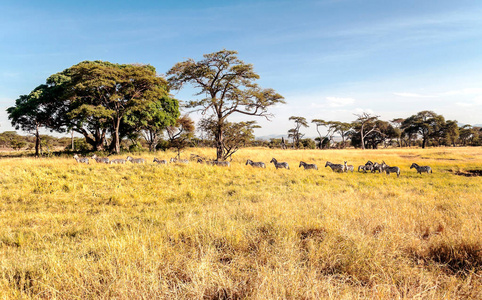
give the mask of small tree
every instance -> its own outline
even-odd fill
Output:
[[[225,132],[225,139],[222,160],[226,160],[229,158],[242,147],[246,146],[252,142],[253,142],[255,138],[254,133],[254,128],[260,128],[255,121],[249,121],[247,122],[242,122],[232,123],[228,122],[224,124]],[[211,119],[204,119],[199,122],[199,127],[211,137],[215,138],[214,137],[216,129],[216,121]]]
[[[41,144],[41,137],[39,131],[41,127],[55,127],[55,117],[57,114],[56,108],[51,100],[52,98],[51,89],[46,85],[40,85],[28,95],[22,95],[15,101],[15,106],[7,108],[8,117],[11,121],[12,125],[18,130],[19,129],[33,134],[35,138],[35,156],[39,156]]]
[[[319,141],[319,149],[328,148],[330,144],[331,139],[333,135],[336,130],[335,123],[331,121],[327,121],[320,119],[313,119],[311,123],[315,123],[317,132],[319,136],[320,137],[315,140]],[[325,136],[322,136],[321,132],[320,131],[320,127],[327,127],[327,132]]]
[[[188,142],[194,136],[195,128],[194,123],[192,119],[185,115],[176,120],[175,125],[167,127],[166,131],[170,142],[170,146],[177,149],[177,157],[180,158],[180,154],[182,150],[188,146]]]
[[[308,122],[307,124],[306,118],[302,117],[292,116],[288,119],[295,122],[295,127],[289,130],[288,133],[288,137],[291,137],[293,140],[293,144],[295,148],[299,148],[300,144],[300,140],[303,138],[304,134],[301,134],[300,131],[301,127],[308,127]]]

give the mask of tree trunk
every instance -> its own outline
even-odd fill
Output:
[[[223,142],[223,130],[222,121],[218,121],[217,128],[215,136],[216,148],[216,160],[218,161],[222,160],[223,156],[224,145]]]
[[[361,139],[361,144],[362,150],[365,150],[364,135],[364,125],[362,122],[361,131],[360,129]]]
[[[117,155],[118,154],[120,153],[120,149],[119,132],[120,122],[121,120],[119,116],[116,116],[118,117],[114,119],[114,138],[113,136],[114,142],[114,151]]]
[[[75,131],[71,130],[71,146],[72,152],[75,151],[74,146],[74,132]]]
[[[38,157],[39,157],[40,142],[39,127],[37,123],[36,126],[36,131],[35,135],[36,139],[35,146],[35,156]]]

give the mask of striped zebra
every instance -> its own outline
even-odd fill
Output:
[[[109,161],[109,164],[125,164],[126,160],[124,159],[113,159]]]
[[[383,166],[384,162],[381,164],[380,164],[376,162],[375,162],[372,167],[372,168],[371,172],[374,173],[377,171],[380,173],[384,172],[384,168]]]
[[[109,158],[105,157],[98,157],[95,153],[92,157],[92,159],[93,159],[98,163],[102,163],[109,164]]]
[[[303,166],[305,170],[308,169],[313,169],[318,170],[318,168],[316,164],[308,164],[302,161],[300,161],[300,163],[299,167]]]
[[[347,161],[344,161],[344,172],[352,171],[351,172],[353,173],[354,170],[354,166],[352,165],[347,165]]]
[[[126,159],[126,161],[131,161],[133,163],[138,164],[145,163],[145,159],[141,158],[134,158],[130,156],[129,155]]]
[[[365,174],[368,171],[373,171],[373,169],[374,163],[369,160],[368,160],[366,164],[365,165],[361,165],[358,167],[358,171],[359,173],[361,169]]]
[[[415,168],[419,174],[422,174],[422,172],[426,172],[428,175],[428,173],[432,173],[432,168],[429,166],[419,166],[418,164],[414,163],[413,162],[410,168],[410,169]]]
[[[89,159],[85,157],[79,157],[76,153],[73,157],[78,163],[82,163],[89,164]]]
[[[275,158],[271,158],[273,159],[269,162],[272,163],[273,163],[276,168],[276,169],[283,168],[290,169],[288,163],[286,162],[278,162]]]
[[[398,178],[400,175],[400,168],[395,166],[393,167],[388,166],[383,160],[382,165],[383,170],[387,173],[385,174],[389,175],[391,173],[396,173]]]
[[[266,168],[266,166],[264,162],[255,162],[249,159],[246,161],[246,165],[251,165],[253,167],[262,168]]]
[[[187,159],[183,159],[171,158],[170,161],[170,163],[179,163],[188,164],[189,162],[189,160]]]
[[[327,161],[325,165],[325,168],[329,166],[334,172],[343,172],[344,170],[344,165],[340,164],[334,164],[328,161]]]
[[[167,161],[165,160],[161,160],[157,158],[154,158],[153,161],[154,162],[158,164],[167,164]]]
[[[228,161],[212,161],[212,164],[218,166],[226,167],[230,167],[230,162]]]

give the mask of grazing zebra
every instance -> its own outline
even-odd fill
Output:
[[[154,158],[153,162],[160,164],[167,164],[167,161],[165,160],[161,160],[157,158]]]
[[[145,159],[141,158],[134,158],[130,156],[129,155],[126,159],[126,161],[132,161],[130,162],[138,164],[142,163],[145,163]]]
[[[89,164],[89,159],[85,157],[79,157],[76,153],[73,157],[78,163],[82,163]]]
[[[374,173],[377,171],[380,173],[384,172],[383,162],[382,164],[378,164],[380,163],[375,162],[372,167],[371,172]]]
[[[113,159],[108,162],[111,164],[125,164],[126,160],[124,159]]]
[[[415,168],[419,174],[422,174],[422,172],[431,173],[432,173],[432,170],[430,166],[419,166],[418,164],[414,163],[413,162],[410,168],[410,169]]]
[[[214,161],[204,160],[200,158],[198,158],[197,162],[201,164],[213,165],[226,167],[230,167],[230,162],[228,161]]]
[[[104,163],[109,164],[109,158],[105,157],[98,157],[95,153],[92,157],[92,159],[93,159],[98,163]]]
[[[276,169],[283,168],[290,169],[288,163],[286,162],[282,162],[278,163],[278,162],[275,158],[271,158],[273,159],[269,162],[272,163],[273,163],[276,168]]]
[[[365,165],[359,165],[358,169],[358,173],[359,172],[363,171],[365,174],[367,171],[367,166]]]
[[[228,161],[212,161],[212,164],[218,166],[226,167],[230,167],[230,162]]]
[[[253,167],[262,168],[266,168],[266,167],[265,163],[261,162],[253,162],[252,160],[248,159],[246,163],[246,165],[251,165]]]
[[[388,166],[383,160],[382,165],[382,167],[385,171],[388,176],[391,173],[396,173],[398,178],[400,174],[400,168],[395,166],[393,167]]]
[[[358,167],[358,171],[359,173],[361,169],[365,174],[368,171],[373,171],[374,167],[374,163],[369,160],[365,165],[361,165]]]
[[[354,170],[354,166],[352,165],[347,165],[347,161],[344,161],[344,172],[352,171],[351,172],[353,173]]]
[[[308,169],[313,169],[318,170],[318,168],[316,164],[308,164],[302,161],[300,161],[300,163],[299,167],[303,166],[305,170]]]
[[[189,160],[187,159],[183,159],[171,158],[170,161],[170,163],[181,163],[188,164],[189,162]]]
[[[343,172],[344,170],[344,165],[340,164],[334,164],[328,161],[327,161],[325,165],[325,168],[329,166],[332,170],[332,171],[337,172]]]

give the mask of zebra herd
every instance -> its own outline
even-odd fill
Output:
[[[380,163],[370,161],[358,167],[358,172],[385,173],[389,175],[394,172],[399,178],[400,174],[400,168],[396,166],[389,166],[383,161]],[[91,158],[98,163],[113,164],[124,164],[128,161],[135,164],[142,164],[146,162],[144,158],[134,158],[128,155],[126,159],[110,159],[107,157],[99,157],[94,154]],[[219,161],[209,160],[197,155],[191,153],[191,160],[197,161],[197,163],[224,167],[230,167],[230,162],[226,161]],[[344,173],[349,171],[354,172],[354,165],[347,165],[347,161],[344,161],[344,164],[335,164],[327,161],[324,168],[329,167],[335,172]],[[431,167],[427,166],[420,166],[413,162],[410,169],[415,168],[418,174],[427,173],[432,173]],[[290,169],[288,162],[279,162],[274,157],[269,163],[273,163],[276,169]],[[258,162],[248,159],[245,165],[250,165],[255,168],[266,168],[266,164],[263,162]],[[318,170],[317,164],[310,164],[300,160],[299,167],[303,166],[305,170]],[[76,154],[72,157],[79,163],[89,164],[89,159],[86,157],[80,157]],[[168,162],[171,163],[188,164],[190,160],[186,159],[172,158]],[[153,162],[162,165],[167,165],[168,161],[155,158],[154,158]]]

